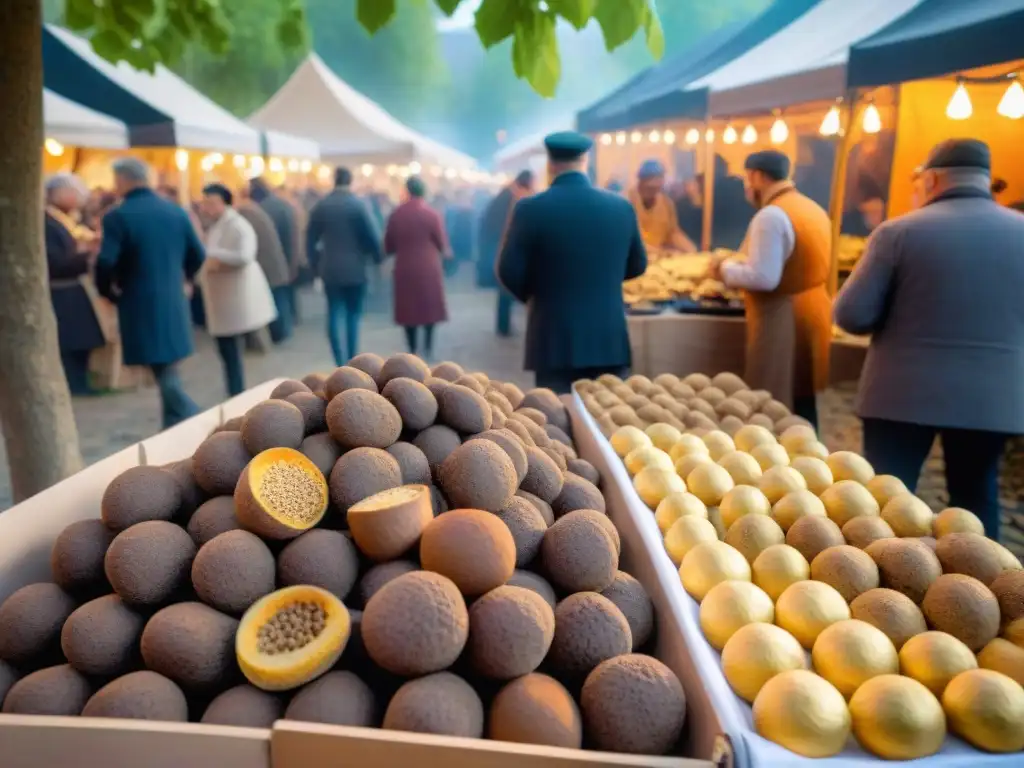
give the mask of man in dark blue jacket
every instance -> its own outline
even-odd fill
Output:
[[[537,385],[565,394],[577,378],[593,378],[605,372],[624,374],[632,363],[622,292],[622,281],[640,276],[646,270],[647,258],[633,207],[625,199],[593,187],[586,175],[586,155],[592,144],[589,138],[571,131],[549,135],[544,141],[549,155],[550,187],[543,193],[522,200],[515,206],[506,241],[497,265],[498,278],[506,290],[528,306],[525,369],[535,371]]]
[[[167,428],[197,413],[199,409],[183,389],[176,364],[194,352],[190,312],[185,290],[186,282],[193,281],[205,258],[204,249],[187,214],[181,207],[162,198],[149,187],[147,166],[137,158],[125,157],[113,163],[115,187],[122,202],[105,215],[102,222],[103,239],[96,266],[98,290],[118,305],[119,325],[124,365],[148,366],[155,376],[161,397],[163,427]]]

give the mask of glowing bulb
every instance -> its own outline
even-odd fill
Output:
[[[615,140],[617,145],[621,146],[626,143],[626,135],[623,131],[616,134]]]
[[[247,163],[246,157],[243,155],[234,155],[232,159],[232,163],[235,168],[240,169],[244,168]]]
[[[212,155],[207,155],[202,158],[201,163],[201,169],[206,172],[212,171],[215,165]]]
[[[411,174],[409,166],[402,166],[399,171],[399,175],[403,178],[408,178]]]
[[[671,130],[666,130],[663,135],[663,139],[665,143],[670,145],[674,145],[676,141],[676,137],[675,133]]]
[[[741,140],[743,144],[751,145],[757,142],[758,135],[756,130],[752,124],[748,124],[745,128],[742,134]]]
[[[189,155],[187,150],[181,149],[176,150],[174,157],[175,159],[175,164],[179,171],[183,171],[187,169],[189,165]]]
[[[878,108],[872,103],[866,107],[863,117],[862,126],[864,133],[869,134],[876,134],[880,132],[882,128],[882,123],[880,114]]]
[[[452,180],[456,178],[458,172],[454,169],[450,168],[446,170],[444,174],[446,179]]]
[[[734,127],[730,124],[728,125],[723,134],[723,140],[725,144],[729,145],[737,143],[738,135]]]
[[[363,164],[361,167],[361,171],[363,176],[367,177],[373,174],[374,170],[374,166],[371,164]]]
[[[312,161],[305,160],[300,163],[300,170],[304,173],[310,173],[312,169],[313,165]]]
[[[318,178],[322,181],[328,181],[330,177],[331,170],[329,166],[325,165],[320,165],[317,170],[317,174]]]
[[[420,173],[422,169],[422,165],[418,162],[414,161],[409,163],[408,168],[411,174],[415,175]]]
[[[213,153],[209,155],[210,161],[213,166],[217,166],[223,164],[224,160],[224,156],[220,153]]]
[[[643,139],[642,134],[638,131],[633,131],[630,137],[632,143],[635,144],[639,143]]]
[[[262,175],[266,167],[266,164],[264,158],[260,156],[254,156],[250,158],[250,166],[252,174],[255,177]]]
[[[395,176],[398,171],[397,166],[393,165],[387,165],[386,171],[389,176]]]
[[[827,113],[822,122],[819,131],[822,136],[834,136],[838,134],[841,126],[840,119],[840,114],[838,106],[832,106]],[[865,114],[865,122],[866,120],[866,112]]]
[[[609,146],[612,142],[612,136],[607,133],[601,135],[600,140],[601,144],[605,146]]]
[[[660,132],[656,130],[652,130],[649,134],[648,138],[651,143],[660,143],[662,137],[661,136]]]
[[[771,127],[770,132],[771,141],[775,144],[783,144],[788,138],[789,134],[789,130],[787,125],[783,119],[779,116],[775,121]]]
[[[1019,81],[1015,80],[1009,86],[999,103],[997,110],[998,114],[1011,119],[1016,120],[1024,117],[1024,90]]]
[[[685,136],[685,142],[690,145],[694,145],[698,143],[700,139],[700,134],[696,127],[688,130]]]
[[[65,150],[64,146],[56,140],[48,137],[44,142],[45,151],[50,155],[54,157],[59,157],[63,155]]]
[[[706,143],[713,143],[715,139],[715,132],[712,128],[708,128],[705,133],[705,139]]]
[[[973,107],[968,93],[963,83],[959,83],[946,108],[946,116],[952,120],[965,120],[970,118],[973,113]]]

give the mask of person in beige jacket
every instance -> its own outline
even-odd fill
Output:
[[[231,191],[221,184],[211,184],[203,189],[203,212],[211,224],[206,237],[206,258],[199,278],[204,302],[208,332],[216,339],[219,353],[223,362],[228,393],[233,396],[244,391],[244,372],[241,341],[245,334],[264,328],[278,316],[269,284],[263,270],[257,260],[258,242],[256,233],[251,224],[232,207],[233,197]]]

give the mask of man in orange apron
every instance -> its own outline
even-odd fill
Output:
[[[638,173],[638,184],[629,192],[628,197],[636,212],[642,237],[646,246],[661,249],[670,249],[691,253],[697,249],[681,230],[673,202],[663,190],[665,181],[665,170],[661,163],[655,160],[648,160],[642,164]]]
[[[751,388],[767,390],[796,413],[817,427],[816,393],[827,388],[831,337],[831,299],[827,291],[831,249],[831,224],[828,214],[815,202],[798,192],[789,178],[791,164],[787,156],[772,149],[751,154],[745,162],[747,197],[758,210],[749,226],[746,239],[747,262],[727,259],[712,268],[728,288],[744,290],[746,303],[746,380]]]

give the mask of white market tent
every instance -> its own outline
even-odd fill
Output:
[[[124,149],[129,147],[128,131],[125,124],[74,102],[48,90],[43,91],[43,111],[46,137],[68,146],[109,149]]]
[[[332,72],[317,54],[311,53],[290,78],[248,121],[266,131],[279,131],[308,137],[319,144],[322,158],[326,162],[356,164],[392,164],[416,162],[441,166],[447,169],[470,170],[476,165],[473,159],[426,137],[405,126],[370,99],[357,91]]]
[[[316,141],[291,134],[268,130],[263,132],[265,143],[265,154],[278,157],[296,158],[306,160],[318,160],[320,156],[320,148]]]

